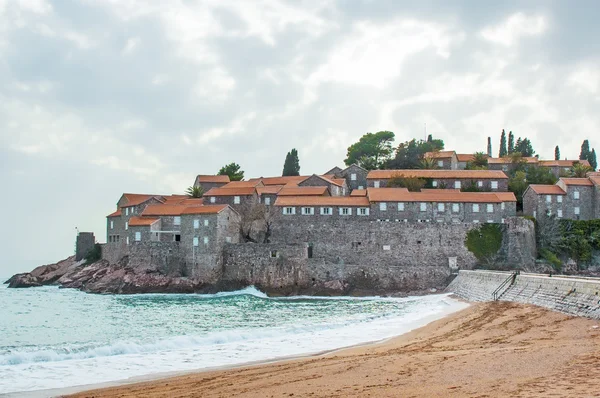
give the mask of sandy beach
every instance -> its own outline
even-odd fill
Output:
[[[78,393],[70,397],[349,397],[444,397],[449,396],[492,397],[504,396],[519,397],[600,397],[600,321],[574,317],[532,306],[505,302],[477,304],[412,332],[379,344],[348,349],[320,356],[219,371],[203,372],[159,380]]]

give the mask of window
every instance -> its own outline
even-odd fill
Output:
[[[179,216],[175,216],[173,220],[175,226],[180,226],[181,224],[181,217]]]
[[[314,215],[314,208],[312,207],[302,207],[301,211],[302,215]]]
[[[141,233],[140,231],[136,231],[135,234],[135,241],[139,242],[140,240],[141,242]]]
[[[129,208],[124,209],[126,210],[126,216],[130,215],[129,214]]]
[[[240,196],[234,196],[234,204],[240,204]]]
[[[458,213],[460,209],[460,207],[458,203],[453,203],[452,206],[452,210],[454,213]]]
[[[286,215],[294,215],[295,213],[295,207],[284,207],[283,210],[283,214]]]
[[[204,226],[208,226],[209,224],[209,223],[208,219],[205,219],[204,222]]]
[[[445,210],[445,204],[443,203],[438,203],[438,212],[444,212]]]
[[[487,223],[494,223],[494,220],[487,220]]]
[[[357,178],[355,173],[352,173],[351,175],[351,179],[352,181],[356,181]]]
[[[562,216],[562,211],[563,210],[559,209],[557,211],[557,218],[562,218],[563,214]]]
[[[404,211],[405,207],[403,202],[399,202],[398,205],[398,211]]]
[[[547,203],[551,203],[552,201],[552,196],[550,195],[546,195],[546,201]]]
[[[128,230],[128,222],[125,222],[125,230]]]
[[[576,191],[572,194],[574,195],[574,199],[579,199],[580,197],[580,195],[578,191]]]
[[[574,207],[574,213],[575,215],[579,215],[580,213],[580,207]]]
[[[439,168],[443,168],[444,166],[444,162],[441,160],[438,161],[438,166]]]
[[[477,185],[479,188],[483,187],[483,181],[479,181],[478,180]]]
[[[374,188],[380,188],[380,181],[374,181]]]
[[[368,216],[369,214],[369,208],[359,208],[358,215],[363,216]]]
[[[498,181],[491,181],[491,189],[498,189]]]
[[[198,237],[194,237],[193,240],[193,245],[194,247],[198,247],[199,245],[199,241]]]
[[[461,182],[459,181],[455,181],[454,186],[455,189],[461,189]]]
[[[196,219],[195,219],[193,223],[194,230],[195,229],[199,229],[200,225],[200,220]]]
[[[560,195],[558,195],[557,198],[557,203],[562,203],[563,201],[563,197]]]
[[[427,209],[427,204],[425,203],[420,203],[420,210],[421,212],[425,212]]]
[[[505,210],[505,202],[502,202],[501,205],[501,210]]]
[[[129,245],[129,236],[127,236],[126,239],[126,244]]]
[[[478,221],[480,220],[473,220],[473,224],[474,222],[475,224],[480,222]]]
[[[265,197],[264,204],[268,206],[269,205],[271,204],[271,198],[269,197]]]
[[[210,197],[210,203],[215,203],[216,202],[216,198],[213,196],[214,197]]]
[[[232,238],[230,237],[226,237],[226,243],[231,243],[232,242]]]
[[[114,229],[114,221],[111,220],[110,223],[110,229]]]
[[[479,204],[474,204],[473,203],[472,208],[473,213],[478,213],[479,211]]]
[[[379,206],[381,212],[382,211],[386,211],[387,209],[387,203],[385,202],[381,202]]]
[[[208,237],[205,236],[203,239],[203,243],[206,245],[207,245],[209,241]]]
[[[537,213],[534,209],[533,213],[533,217],[536,218],[537,217]]]
[[[344,207],[339,209],[339,214],[342,215],[352,215],[352,209],[350,208]]]
[[[270,251],[270,256],[271,258],[275,258],[279,257],[278,252],[277,250],[274,250]]]
[[[487,213],[493,213],[494,211],[494,205],[492,204],[487,204]]]
[[[358,186],[358,189],[361,190],[365,188],[361,185],[362,186]]]
[[[320,210],[320,214],[323,215],[331,215],[332,213],[332,208],[328,207],[321,207]]]
[[[433,180],[435,181],[432,181],[432,187],[434,187],[434,188],[438,186],[437,181]]]
[[[507,165],[503,165],[502,167],[502,171],[506,171],[504,172],[508,171],[508,166]]]

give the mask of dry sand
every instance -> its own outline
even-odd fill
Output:
[[[79,393],[71,397],[283,397],[500,397],[600,397],[600,322],[588,319],[572,317],[533,306],[504,302],[477,304],[410,333],[383,343],[344,350],[322,356],[219,371],[198,373],[166,379]]]

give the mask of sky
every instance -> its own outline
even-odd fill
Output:
[[[562,157],[577,158],[582,140],[589,137],[591,145],[600,147],[600,7],[597,1],[511,1],[289,0],[168,0],[0,0],[0,203],[5,211],[0,236],[0,277],[62,259],[73,254],[76,230],[94,232],[99,242],[105,242],[106,215],[116,210],[116,203],[123,192],[167,194],[184,192],[198,174],[215,174],[223,164],[238,162],[248,177],[280,175],[287,151],[298,148],[302,174],[322,173],[343,162],[348,147],[366,132],[394,131],[398,143],[430,133],[461,154],[486,149],[487,136],[491,136],[496,154],[502,129],[530,139],[541,158],[553,158],[555,145],[560,145]]]

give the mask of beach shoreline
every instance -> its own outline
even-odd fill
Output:
[[[382,342],[338,350],[324,354],[216,370],[208,370],[113,387],[83,391],[69,396],[73,398],[93,397],[232,396],[258,397],[269,396],[397,396],[400,390],[403,396],[546,396],[551,391],[558,396],[596,396],[600,390],[600,370],[595,366],[600,360],[600,321],[570,316],[534,306],[504,302],[475,304],[409,332]]]

